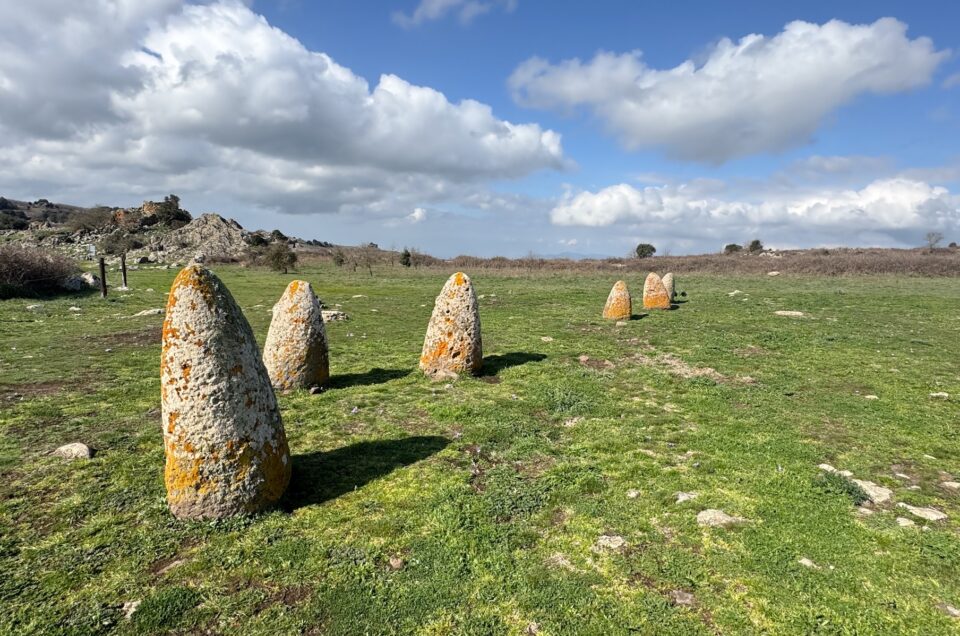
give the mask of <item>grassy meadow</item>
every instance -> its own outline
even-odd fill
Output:
[[[162,315],[132,316],[162,306],[176,270],[132,270],[128,292],[0,301],[0,629],[2,634],[723,634],[941,634],[960,632],[946,606],[960,607],[960,493],[940,485],[960,478],[960,278],[681,276],[677,286],[688,293],[675,311],[639,312],[642,276],[628,274],[637,316],[621,327],[599,317],[617,273],[557,271],[523,275],[470,271],[481,303],[485,364],[482,377],[434,384],[415,369],[434,298],[451,270],[381,267],[372,273],[309,265],[292,275],[215,265],[263,344],[273,304],[293,277],[309,280],[329,309],[340,304],[351,320],[327,325],[333,381],[321,395],[302,391],[278,396],[294,462],[293,480],[280,509],[256,517],[219,522],[179,522],[165,508],[158,369]],[[858,512],[863,491],[816,468],[822,462],[894,490],[891,502]],[[98,450],[93,460],[64,461],[48,454],[59,445],[82,441]],[[718,509],[746,520],[732,529],[699,526],[696,517],[704,509]],[[923,521],[896,504],[900,502],[943,510],[946,521]],[[803,311],[805,318],[777,316],[777,310]]]

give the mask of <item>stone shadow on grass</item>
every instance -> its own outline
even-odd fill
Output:
[[[446,447],[451,441],[441,436],[413,436],[408,438],[359,442],[326,452],[314,452],[293,456],[292,475],[290,485],[280,504],[282,509],[292,511],[306,506],[324,503],[361,487],[400,468],[405,467],[425,459]]]
[[[483,376],[496,376],[503,370],[511,367],[518,366],[531,362],[536,362],[541,361],[547,358],[546,354],[525,352],[512,352],[507,354],[486,356],[479,373]]]
[[[405,377],[411,373],[412,369],[392,369],[374,368],[364,373],[340,374],[332,374],[325,386],[326,389],[332,389],[347,388],[355,386],[360,386],[380,384]]]
[[[643,313],[636,314],[631,314],[630,318],[629,320],[633,321],[637,321],[647,317],[649,315],[648,311]]]

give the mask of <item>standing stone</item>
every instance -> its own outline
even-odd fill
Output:
[[[629,320],[632,314],[632,301],[629,291],[625,282],[621,280],[616,282],[609,294],[602,314],[605,319],[614,320]]]
[[[283,390],[325,385],[329,377],[329,361],[327,339],[320,304],[309,282],[294,279],[287,287],[281,298],[275,306],[264,349],[263,360],[274,389]]]
[[[649,273],[645,281],[643,292],[643,304],[645,309],[669,309],[671,305],[671,299],[665,286],[659,276],[655,273]]]
[[[675,288],[674,277],[673,273],[666,273],[662,279],[663,284],[671,301],[675,298]]]
[[[220,518],[260,511],[279,500],[290,480],[291,460],[277,402],[250,326],[229,291],[215,275],[200,265],[189,265],[178,274],[170,291],[162,333],[161,374],[162,423],[166,460],[164,476],[169,508],[176,518]]]
[[[472,373],[478,372],[482,364],[481,326],[477,298],[469,277],[458,271],[448,279],[436,301],[428,327],[418,368],[434,380],[448,379],[465,372]]]

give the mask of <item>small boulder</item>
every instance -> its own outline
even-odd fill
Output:
[[[745,519],[736,516],[732,516],[720,510],[714,509],[706,509],[697,514],[697,523],[701,526],[728,528],[744,523]]]
[[[613,286],[609,294],[602,313],[603,318],[618,321],[629,320],[632,314],[632,303],[630,294],[626,284],[623,280],[619,280]]]
[[[676,495],[676,503],[682,503],[696,498],[697,493],[689,492],[678,492]]]
[[[944,400],[949,399],[950,395],[946,392],[932,392],[928,394],[930,398],[938,399],[942,399]]]
[[[89,272],[85,272],[80,275],[80,278],[84,285],[91,288],[99,288],[101,282],[99,277]]]
[[[277,502],[290,482],[291,458],[277,402],[251,328],[228,289],[212,272],[196,264],[181,270],[171,286],[162,333],[161,368],[162,428],[166,460],[164,475],[168,505],[174,516],[183,519],[215,519],[258,512]]]
[[[892,496],[893,492],[889,489],[878,485],[870,481],[852,479],[853,483],[857,484],[874,504],[881,504],[887,502]]]
[[[643,305],[645,309],[670,309],[671,305],[671,298],[667,290],[659,276],[655,273],[649,273],[645,281],[643,289]]]
[[[677,606],[690,607],[696,606],[696,600],[693,594],[682,590],[671,590],[669,594],[672,603]]]
[[[944,513],[936,509],[928,507],[916,507],[902,502],[898,504],[898,506],[905,509],[915,516],[930,521],[939,521],[947,519],[947,515]]]
[[[342,311],[336,310],[322,310],[321,312],[324,323],[328,322],[345,321],[349,319],[348,314]]]
[[[774,311],[775,315],[789,317],[806,317],[805,313],[801,311],[783,310]]]
[[[436,300],[425,338],[418,367],[432,380],[445,380],[452,379],[463,373],[477,374],[482,366],[482,350],[481,327],[477,297],[470,278],[462,272],[457,272],[448,279]]]
[[[309,282],[294,279],[287,287],[283,295],[273,309],[273,315],[264,348],[263,360],[274,388],[282,390],[323,386],[329,379],[329,358],[327,340],[319,302]]]
[[[91,459],[96,451],[85,444],[79,442],[75,442],[58,447],[52,454],[57,457],[65,459]]]

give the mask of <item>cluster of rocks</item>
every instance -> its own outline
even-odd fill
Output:
[[[675,296],[674,277],[672,273],[666,274],[662,279],[655,273],[649,273],[644,282],[643,291],[643,308],[648,309],[670,309]],[[629,290],[625,281],[619,280],[614,285],[609,294],[602,314],[604,318],[609,320],[624,321],[629,320],[632,315],[632,300]]]

